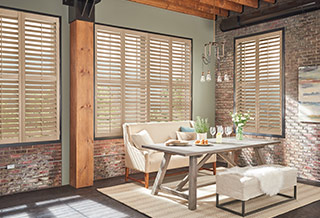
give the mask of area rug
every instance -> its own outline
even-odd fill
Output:
[[[233,214],[215,207],[216,200],[215,191],[215,177],[201,170],[198,177],[197,208],[195,211],[188,210],[187,200],[178,197],[160,192],[157,196],[151,195],[151,188],[146,190],[142,185],[135,183],[128,183],[116,186],[98,189],[98,191],[148,216],[156,218],[195,218],[212,217],[223,218],[240,217]],[[317,187],[298,183],[298,199],[284,203],[280,205],[259,212],[245,217],[257,217],[261,218],[266,217],[273,217],[311,203],[320,199],[320,187]],[[271,197],[267,196],[263,196],[248,201],[246,204],[246,212],[278,202],[287,199],[280,196],[275,196]],[[165,179],[165,185],[171,187],[175,187],[181,177],[176,177],[172,176]],[[241,208],[240,202],[227,207],[240,212]],[[281,192],[293,196],[293,187],[292,189],[284,190]],[[225,196],[221,196],[221,203],[231,200]],[[188,188],[188,184],[184,187]]]

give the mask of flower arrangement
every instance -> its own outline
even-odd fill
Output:
[[[246,124],[247,122],[250,118],[250,114],[249,113],[245,113],[238,112],[231,114],[232,120],[234,123],[236,127],[236,138],[240,140],[244,139],[243,138],[243,128]]]
[[[194,126],[196,133],[207,133],[209,129],[209,127],[208,118],[202,118],[199,116],[197,116],[197,119],[194,125]]]

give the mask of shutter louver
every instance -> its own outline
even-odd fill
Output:
[[[142,32],[111,27],[100,25],[95,25],[96,42],[95,79],[95,137],[113,137],[122,135],[122,125],[124,122],[131,123],[155,121],[188,120],[191,116],[191,40],[181,39]]]
[[[263,134],[274,135],[282,135],[282,107],[283,109],[282,96],[282,31],[274,32],[236,40],[236,94],[236,110],[243,113],[250,112],[250,115],[255,119],[249,121],[245,127],[245,131]]]
[[[109,31],[100,29],[96,31],[96,63],[95,70],[96,74],[95,113],[95,132],[97,137],[108,136],[117,136],[121,135],[121,126],[122,122],[121,115],[122,84],[121,71],[122,66],[121,59],[121,32],[114,30]]]
[[[125,62],[125,115],[125,122],[131,123],[136,122],[147,122],[147,55],[146,36],[142,34],[129,33],[125,33],[125,56],[124,54]]]
[[[190,105],[191,99],[191,58],[190,60],[191,54],[191,45],[190,41],[183,41],[185,40],[178,41],[174,40],[172,43],[172,88],[171,86],[172,92],[172,119],[177,121],[186,120],[190,119],[191,115],[191,109]]]
[[[59,101],[59,95],[57,95],[59,76],[58,71],[59,73],[58,57],[57,55],[59,47],[57,35],[58,37],[58,20],[52,21],[47,21],[37,17],[36,15],[31,17],[26,17],[24,23],[24,40],[25,48],[24,53],[25,57],[24,62],[25,69],[24,82],[24,109],[25,107],[24,122],[25,128],[24,141],[32,141],[55,140],[59,138],[59,113],[58,109]]]
[[[18,14],[12,14],[12,17],[6,14],[0,12],[0,143],[13,143],[19,141],[19,72],[19,38]]]
[[[170,75],[170,61],[171,53],[169,45],[170,43],[168,39],[166,39],[154,36],[151,36],[149,41],[150,49],[150,103],[150,121],[167,121],[171,120],[170,111],[170,89],[169,85]]]

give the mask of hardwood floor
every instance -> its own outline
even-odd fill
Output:
[[[75,189],[71,186],[67,186],[56,188],[42,190],[5,196],[0,197],[0,217],[13,217],[17,218],[28,217],[46,218],[53,217],[64,217],[69,218],[76,217],[95,217],[118,218],[124,218],[128,217],[133,218],[144,218],[149,216],[142,214],[135,210],[128,207],[123,204],[112,199],[96,191],[96,188],[118,185],[124,183],[124,176],[97,181],[95,182],[93,187],[79,189]],[[301,218],[305,217],[312,218],[316,218],[320,217],[320,200],[314,203],[279,216],[277,218]]]

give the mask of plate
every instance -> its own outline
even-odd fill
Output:
[[[196,146],[213,146],[215,144],[209,144],[211,143],[205,144],[201,144],[195,143]]]

